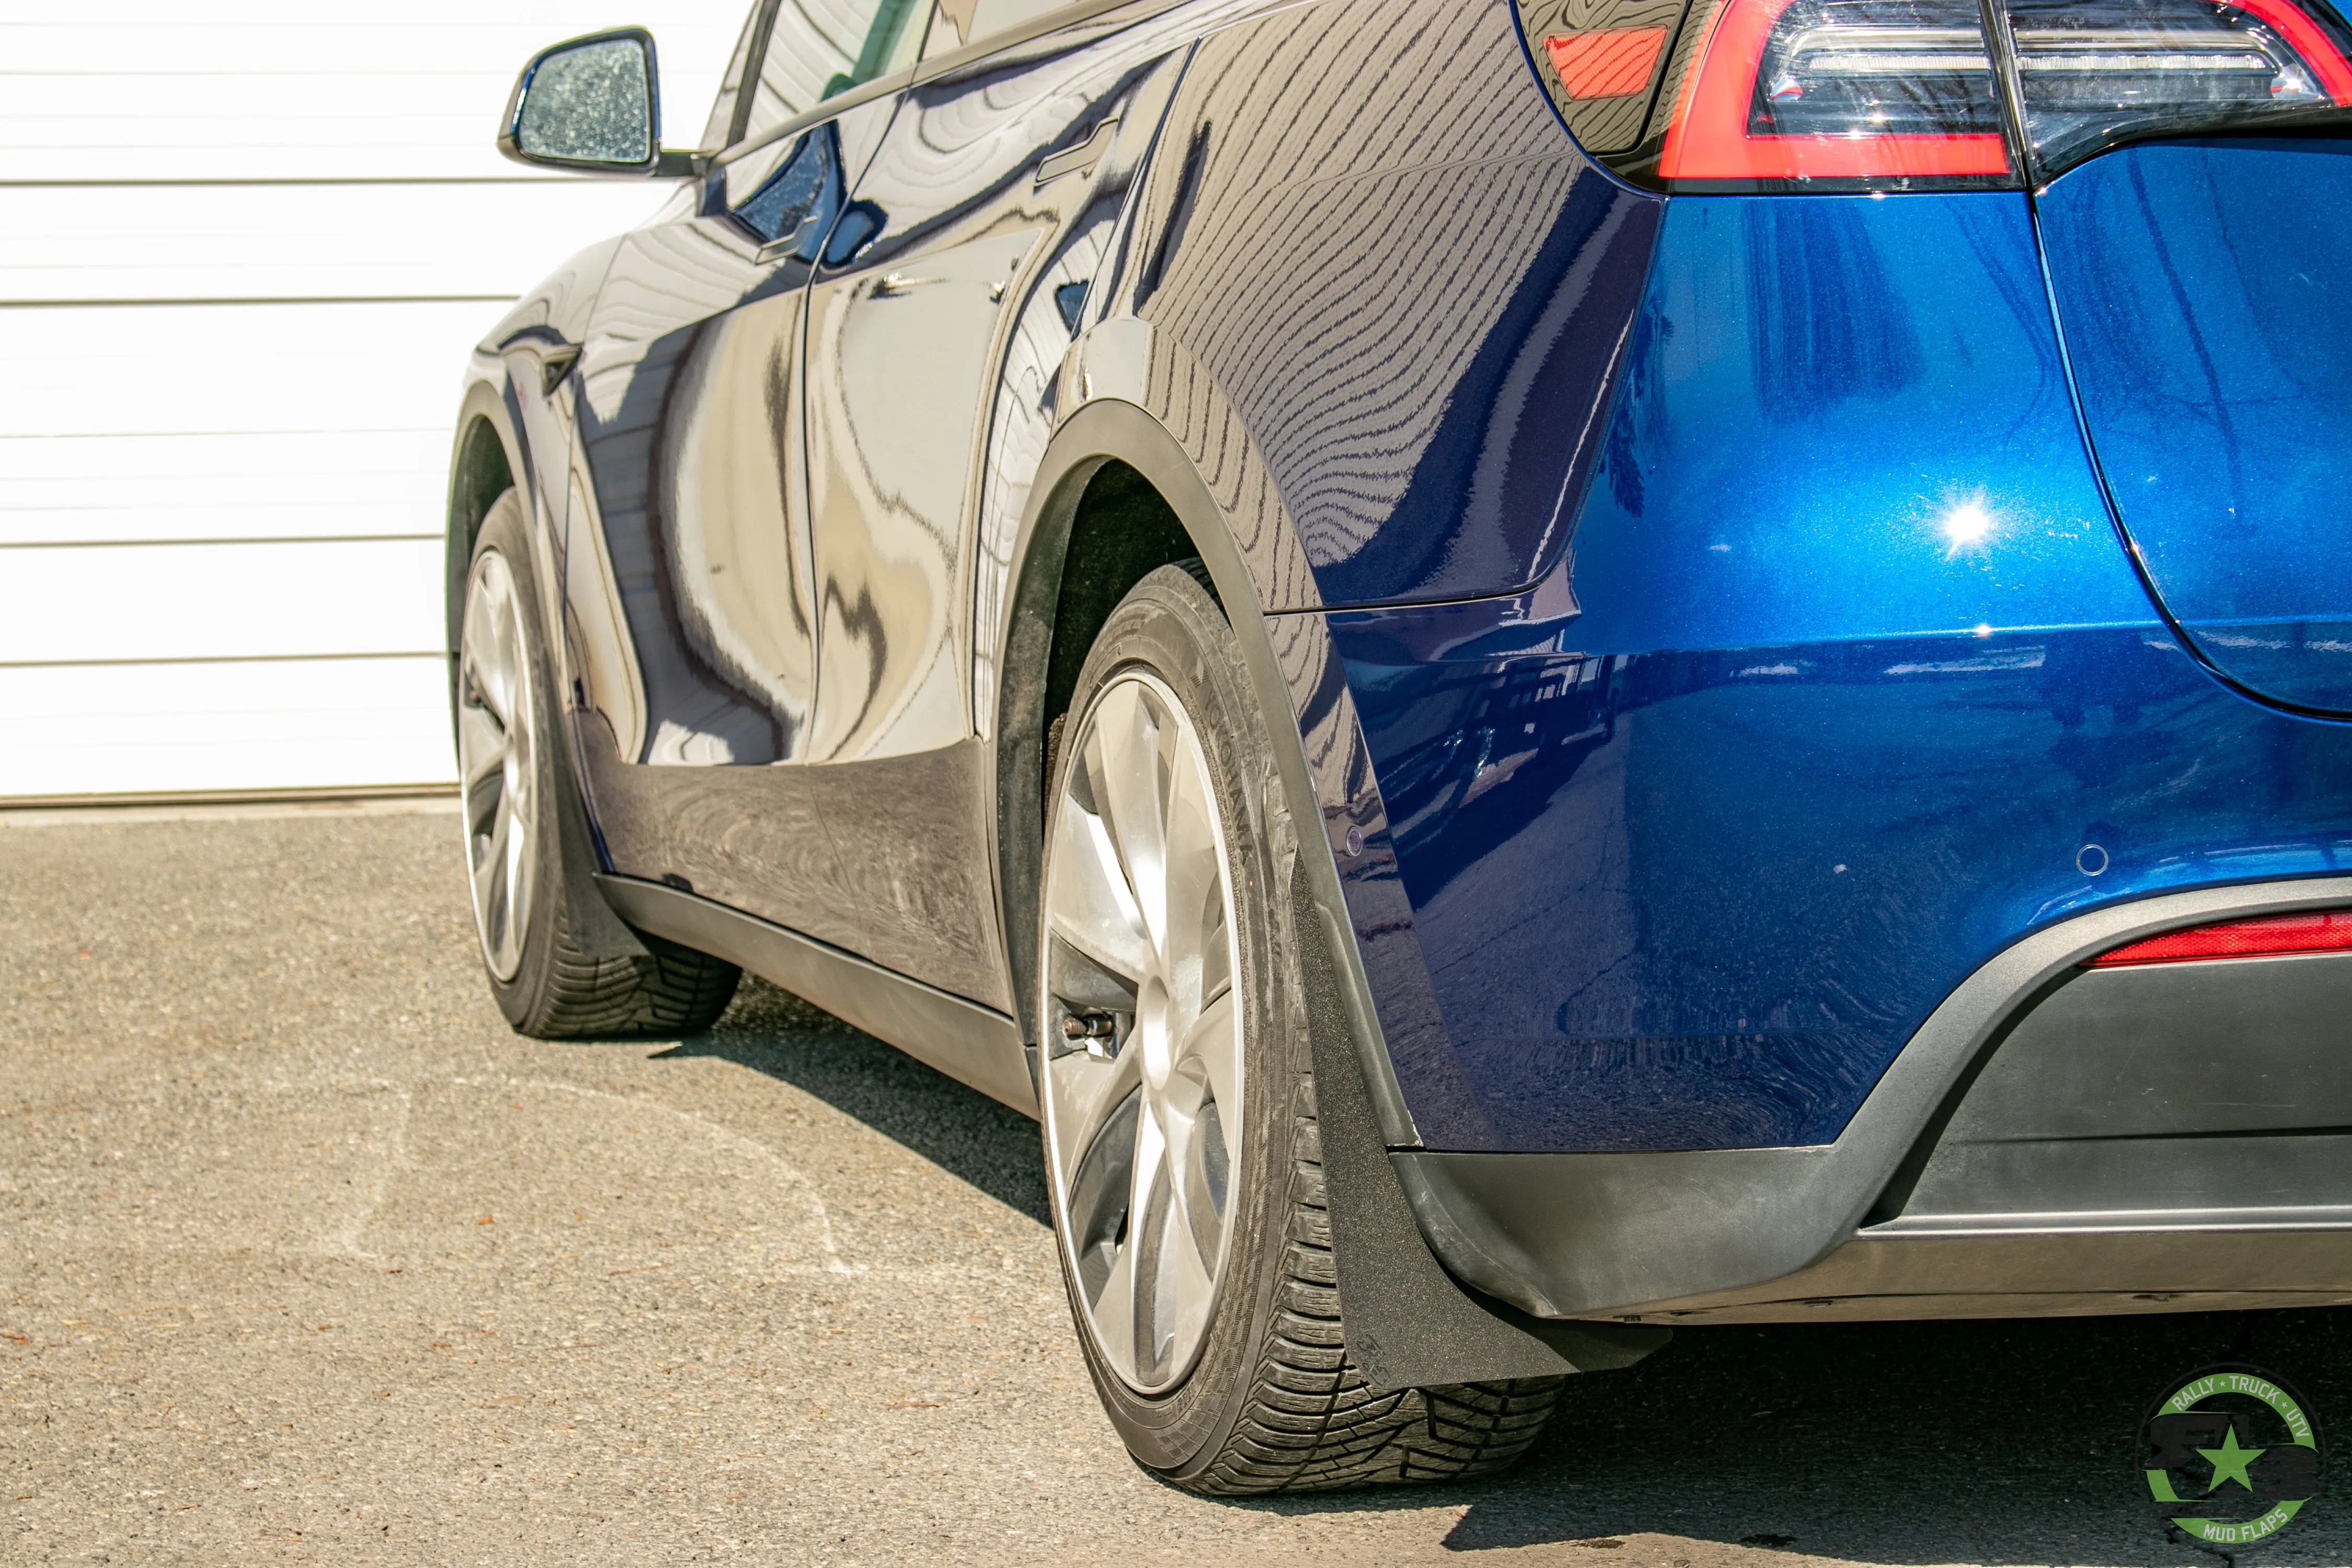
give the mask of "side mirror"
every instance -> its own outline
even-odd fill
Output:
[[[629,27],[578,37],[541,51],[524,68],[513,88],[498,141],[499,151],[509,159],[528,164],[617,175],[645,176],[667,172],[660,149],[655,40],[643,28]]]

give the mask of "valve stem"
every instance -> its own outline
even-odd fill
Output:
[[[1065,1016],[1061,1032],[1073,1049],[1082,1047],[1087,1055],[1100,1060],[1116,1059],[1119,1047],[1117,1015],[1106,1012],[1088,1012]]]

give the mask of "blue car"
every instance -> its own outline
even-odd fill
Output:
[[[559,44],[528,65],[501,122],[504,150],[530,164],[670,183],[654,217],[566,262],[473,351],[448,511],[448,629],[474,906],[492,991],[519,1031],[556,1038],[702,1030],[750,969],[1037,1119],[1074,1323],[1106,1411],[1138,1462],[1178,1486],[1221,1494],[1445,1479],[1499,1468],[1535,1439],[1570,1374],[1628,1366],[1686,1324],[2167,1311],[2352,1301],[2352,27],[2321,0],[761,0],[693,151],[661,146],[654,40],[631,28]]]

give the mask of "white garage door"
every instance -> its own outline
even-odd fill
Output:
[[[651,27],[659,45],[667,141],[695,142],[750,0],[652,0],[616,17],[601,0],[412,0],[396,6],[330,0],[134,0],[80,7],[0,0],[0,797],[260,791],[434,783],[454,776],[438,645],[442,510],[453,418],[466,351],[517,296],[577,247],[643,218],[667,187],[536,174],[498,157],[491,141],[514,72],[537,47],[625,20]]]

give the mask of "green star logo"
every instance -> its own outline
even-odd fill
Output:
[[[2225,1481],[2233,1481],[2252,1493],[2255,1485],[2248,1474],[2248,1466],[2268,1450],[2263,1447],[2242,1448],[2238,1446],[2234,1424],[2225,1435],[2223,1445],[2219,1448],[2200,1448],[2197,1450],[2213,1468],[2213,1479],[2208,1492],[2217,1492]]]
[[[2231,1364],[2210,1367],[2169,1384],[2140,1427],[2139,1462],[2147,1494],[2170,1539],[2232,1549],[2268,1540],[2297,1518],[2323,1491],[2325,1457],[2315,1418],[2306,1405],[2274,1375],[2253,1367]]]

